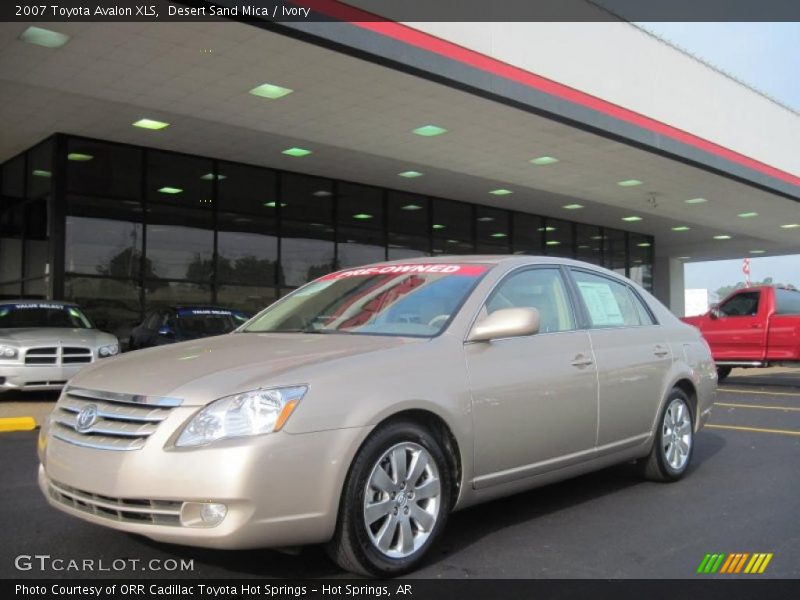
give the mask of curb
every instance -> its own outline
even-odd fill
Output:
[[[27,431],[35,429],[36,423],[33,417],[12,417],[8,418],[0,418],[0,432],[23,431]]]

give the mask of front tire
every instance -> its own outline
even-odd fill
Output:
[[[425,556],[445,526],[451,506],[451,474],[444,454],[434,435],[426,428],[414,422],[402,420],[388,423],[371,434],[357,454],[352,464],[343,490],[336,532],[327,549],[330,556],[342,569],[369,576],[391,577],[405,573],[415,568]]]
[[[694,447],[694,419],[688,397],[682,390],[675,388],[671,392],[659,417],[658,428],[655,441],[649,455],[641,464],[644,477],[652,481],[667,482],[677,481],[684,476],[690,463]]]

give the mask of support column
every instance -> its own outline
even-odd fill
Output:
[[[677,259],[665,256],[655,258],[654,267],[654,295],[672,311],[677,317],[683,317],[685,308],[684,301],[684,277],[683,262]]]

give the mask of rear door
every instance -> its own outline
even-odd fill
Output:
[[[609,446],[609,449],[619,449],[639,443],[649,436],[659,408],[668,371],[672,363],[672,354],[661,327],[636,291],[623,281],[583,269],[570,268],[571,274],[588,320],[589,333],[597,364],[599,387],[599,402],[598,447]]]
[[[597,423],[597,378],[588,332],[577,329],[574,311],[561,269],[556,266],[524,268],[507,275],[497,286],[482,310],[482,317],[502,308],[531,307],[539,310],[541,321],[540,332],[534,335],[464,344],[473,400],[472,406],[475,431],[474,449],[476,478],[473,485],[478,488],[523,478],[581,460],[594,449]]]
[[[762,361],[765,356],[767,329],[766,325],[768,320],[765,313],[767,308],[762,300],[762,290],[743,290],[729,297],[719,305],[716,318],[709,317],[704,324],[702,332],[711,347],[715,360]]]

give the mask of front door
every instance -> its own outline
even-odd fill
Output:
[[[597,380],[595,363],[588,332],[576,330],[574,311],[560,269],[556,267],[534,267],[515,271],[499,283],[482,310],[481,317],[503,308],[526,307],[536,308],[540,314],[540,332],[534,335],[475,343],[466,343],[465,350],[472,394],[475,435],[475,488],[516,480],[578,461],[592,452],[596,441],[597,419]]]

